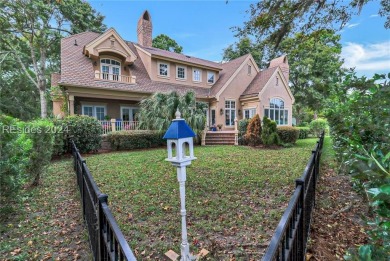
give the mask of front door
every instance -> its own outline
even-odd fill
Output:
[[[215,109],[211,109],[211,116],[210,123],[210,127],[213,127],[216,123],[216,111]]]

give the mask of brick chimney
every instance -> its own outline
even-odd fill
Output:
[[[147,47],[151,47],[152,45],[152,24],[151,17],[148,11],[146,10],[139,19],[137,27],[138,43],[139,45]]]
[[[289,66],[288,62],[287,57],[288,56],[284,55],[282,56],[281,56],[272,60],[271,60],[269,68],[273,68],[274,67],[279,66],[288,83],[289,79]]]

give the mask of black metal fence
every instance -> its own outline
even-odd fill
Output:
[[[315,195],[316,185],[319,174],[319,165],[324,138],[324,133],[322,133],[319,139],[301,178],[296,180],[296,189],[278,225],[265,254],[262,259],[263,261],[276,260],[305,260],[306,248],[309,235],[312,214],[312,210],[315,204]]]
[[[105,260],[122,260],[135,261],[136,259],[115,220],[108,205],[107,200],[108,196],[102,193],[101,193],[88,168],[85,161],[81,156],[76,146],[72,140],[70,143],[73,157],[74,168],[76,172],[77,181],[81,196],[83,216],[86,224],[89,236],[91,248],[94,260],[98,261]]]

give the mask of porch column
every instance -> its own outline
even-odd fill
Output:
[[[234,145],[238,145],[238,120],[236,117],[234,121],[235,123],[235,132],[234,130],[235,136],[235,140]]]
[[[74,95],[69,95],[69,115],[71,115],[71,116],[75,114],[74,111]]]
[[[116,119],[111,119],[111,124],[112,132],[115,132],[116,130]]]

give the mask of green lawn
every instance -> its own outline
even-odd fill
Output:
[[[187,170],[186,196],[188,219],[189,240],[193,251],[197,252],[202,246],[211,252],[210,257],[217,260],[226,259],[234,254],[238,258],[260,257],[267,245],[291,196],[295,181],[303,172],[315,143],[316,139],[299,140],[296,147],[276,150],[256,149],[240,146],[221,146],[195,147],[195,154],[197,158]],[[101,191],[109,195],[109,202],[118,221],[133,250],[141,257],[159,257],[171,248],[179,254],[180,237],[179,192],[175,168],[166,160],[166,149],[114,153],[91,156],[87,158],[87,163]]]

